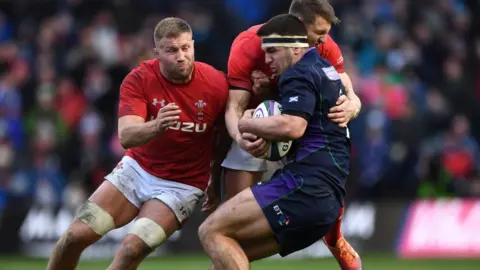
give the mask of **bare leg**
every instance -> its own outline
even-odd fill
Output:
[[[226,200],[232,198],[239,193],[245,189],[261,181],[264,173],[262,172],[255,172],[241,171],[225,168],[225,184]]]
[[[275,241],[274,236],[269,224],[260,207],[256,201],[250,188],[247,188],[236,196],[226,202],[222,205],[211,215],[207,219],[199,228],[199,237],[206,252],[212,260],[215,269],[226,269],[230,270],[239,269],[249,269],[249,259],[239,243],[254,241],[261,239],[268,239],[272,245],[267,247],[269,250],[262,250],[263,255],[258,251],[255,259],[259,259],[260,255],[265,256],[265,254],[274,254],[278,252],[279,248]]]
[[[128,234],[122,242],[120,249],[117,252],[112,263],[111,264],[108,269],[111,270],[120,270],[136,269],[139,265],[153,250],[138,236],[134,234]],[[142,207],[138,216],[138,218],[144,217],[153,221],[162,227],[165,232],[167,238],[180,227],[180,226],[175,215],[169,207],[159,200],[153,199],[146,202]]]
[[[77,219],[75,219],[68,229],[58,241],[51,255],[47,268],[49,270],[64,270],[75,269],[82,252],[90,245],[99,240],[101,236],[94,232],[88,225]],[[116,227],[120,227],[129,223],[138,213],[138,209],[126,199],[120,191],[110,183],[106,181],[92,194],[89,200],[99,206],[113,217]]]
[[[279,253],[278,244],[275,239],[271,237],[266,237],[268,238],[260,239],[255,241],[251,241],[243,243],[240,243],[240,245],[247,256],[250,262],[258,260],[269,257],[278,253]],[[209,269],[213,270],[217,268],[212,264],[211,264]]]

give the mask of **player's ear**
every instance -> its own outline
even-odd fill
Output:
[[[296,56],[300,55],[303,51],[303,49],[299,47],[294,47],[293,49],[292,47],[293,54]]]

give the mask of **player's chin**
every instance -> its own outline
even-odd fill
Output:
[[[191,74],[193,71],[193,66],[191,65],[185,65],[187,66],[182,66],[177,69],[178,74],[183,77],[186,78],[188,78]]]
[[[272,72],[275,77],[280,77],[283,73],[283,69],[272,69]]]
[[[178,68],[173,71],[173,77],[178,80],[185,80],[189,78],[192,73],[192,70],[186,69],[185,69]]]

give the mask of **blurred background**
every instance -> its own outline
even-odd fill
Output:
[[[352,141],[352,170],[348,185],[347,210],[342,230],[357,250],[366,254],[388,254],[371,258],[372,270],[379,263],[408,258],[480,257],[480,199],[480,165],[480,7],[479,0],[330,0],[342,22],[332,28],[331,35],[343,51],[346,69],[363,104],[362,112],[350,125]],[[0,254],[46,258],[57,237],[65,230],[78,207],[102,181],[124,154],[116,133],[116,118],[119,87],[125,75],[141,61],[152,58],[152,31],[157,22],[167,16],[178,16],[188,21],[193,27],[197,60],[206,62],[225,72],[231,43],[238,33],[275,15],[288,12],[289,0],[172,0],[0,0]],[[200,251],[195,231],[204,216],[198,212],[189,224],[154,255],[165,255]],[[116,230],[86,252],[85,258],[109,258],[127,230]],[[45,267],[42,259],[26,268],[24,257],[1,257],[0,269],[41,269]],[[328,257],[328,252],[321,243],[290,257],[295,258]],[[432,268],[420,263],[398,269],[441,269],[449,264],[444,262]],[[456,269],[477,269],[465,263]],[[336,269],[331,259],[325,263]],[[377,269],[397,269],[389,265]]]

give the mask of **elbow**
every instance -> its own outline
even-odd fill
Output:
[[[285,137],[289,139],[287,140],[296,140],[303,136],[304,132],[297,129],[291,128],[290,128],[285,131]]]
[[[130,141],[123,131],[124,130],[121,130],[118,135],[119,137],[119,141],[121,146],[126,150],[127,150],[133,147],[130,142]]]
[[[303,120],[302,122],[296,121],[290,121],[290,123],[287,123],[283,126],[285,126],[284,134],[287,139],[290,140],[296,140],[303,136],[305,132],[307,124],[306,120],[301,119]]]

